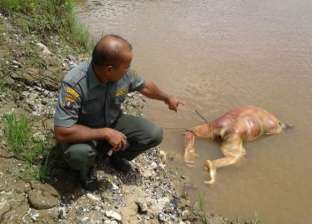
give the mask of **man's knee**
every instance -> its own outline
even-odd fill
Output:
[[[64,153],[65,159],[66,161],[72,169],[79,170],[86,168],[84,167],[89,167],[93,166],[97,154],[95,149],[89,144],[73,144],[68,147]]]
[[[161,128],[157,126],[156,126],[151,130],[149,130],[149,138],[150,140],[149,145],[150,143],[153,147],[158,145],[162,142],[163,138],[163,132],[162,128]]]

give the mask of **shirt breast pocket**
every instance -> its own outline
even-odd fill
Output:
[[[87,114],[95,114],[101,112],[102,108],[102,106],[103,106],[99,100],[100,99],[94,98],[92,99],[90,99],[86,101],[83,105],[82,109],[82,113]]]
[[[91,127],[96,128],[105,126],[105,117],[103,109],[103,105],[99,99],[90,99],[85,102],[84,102],[82,107],[82,111],[79,118],[79,123]]]

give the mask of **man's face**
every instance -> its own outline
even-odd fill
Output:
[[[109,66],[107,69],[105,76],[105,79],[109,81],[116,81],[120,80],[123,76],[125,74],[126,74],[130,66],[133,56],[133,55],[131,51],[125,51],[124,53],[123,51],[122,57],[123,59],[121,63],[118,67]]]

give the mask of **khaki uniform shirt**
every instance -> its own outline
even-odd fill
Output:
[[[121,113],[121,105],[124,100],[128,92],[139,91],[144,88],[144,80],[136,74],[133,70],[129,70],[119,81],[102,84],[96,77],[90,62],[84,62],[79,64],[66,74],[62,82],[57,104],[55,109],[54,124],[56,126],[69,127],[75,124],[79,124],[94,128],[107,127],[114,123]]]

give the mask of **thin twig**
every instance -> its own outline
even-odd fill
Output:
[[[199,111],[195,109],[196,114],[201,118],[208,124],[209,122]]]

